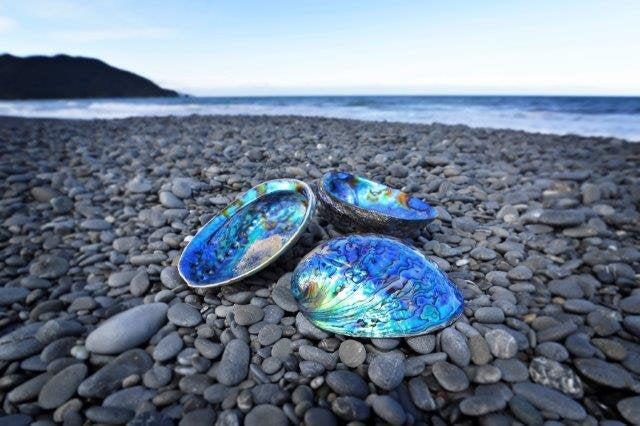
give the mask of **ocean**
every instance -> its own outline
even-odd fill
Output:
[[[640,142],[640,97],[515,96],[272,96],[268,97],[198,97],[21,101],[0,101],[0,116],[38,117],[80,119],[109,118],[120,118],[136,116],[181,116],[193,114],[207,115],[214,114],[249,115],[299,115],[396,122],[462,124],[475,127],[504,128],[546,133],[614,137]]]

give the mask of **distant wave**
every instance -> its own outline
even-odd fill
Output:
[[[81,119],[105,119],[138,116],[233,115],[294,115],[421,123],[463,124],[475,127],[505,128],[545,133],[614,137],[640,142],[640,98],[628,97],[546,97],[524,96],[295,96],[291,97],[225,97],[109,99],[0,102],[0,115],[28,117]]]

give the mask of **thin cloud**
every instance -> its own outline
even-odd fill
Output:
[[[101,41],[136,40],[159,40],[173,38],[177,33],[175,29],[163,27],[149,27],[147,28],[127,28],[101,29],[97,30],[91,29],[79,29],[58,31],[51,33],[51,37],[59,41],[81,43],[97,42]]]
[[[16,28],[17,28],[17,22],[11,18],[5,17],[0,16],[0,33],[5,33],[11,31]]]

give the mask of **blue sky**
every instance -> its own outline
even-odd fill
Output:
[[[0,51],[20,55],[65,53],[99,58],[115,66],[139,73],[166,87],[198,95],[405,93],[412,94],[446,93],[459,94],[640,94],[640,1],[543,0],[539,1],[322,1],[161,1],[0,0]]]

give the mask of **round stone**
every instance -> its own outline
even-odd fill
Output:
[[[341,396],[353,396],[364,399],[369,393],[369,389],[366,382],[358,374],[348,371],[341,370],[330,372],[326,377],[326,383],[335,393]]]
[[[464,371],[454,365],[447,362],[437,362],[432,367],[432,371],[434,376],[440,385],[446,390],[454,392],[459,392],[469,387],[469,380]]]
[[[259,343],[263,346],[268,346],[273,344],[277,341],[282,337],[282,329],[279,325],[273,324],[267,324],[262,327],[258,333],[258,339]]]
[[[168,309],[168,313],[167,315],[170,322],[178,326],[185,327],[193,327],[197,325],[202,321],[202,317],[199,311],[194,307],[185,303],[180,302],[174,304]]]
[[[349,396],[342,396],[337,398],[333,401],[331,406],[334,413],[341,418],[347,421],[364,421],[369,417],[370,413],[369,406],[361,399]]]
[[[617,408],[620,413],[629,423],[634,424],[640,424],[640,396],[634,396],[636,397],[631,397],[620,400],[617,404]]]
[[[356,340],[348,339],[341,343],[338,351],[339,357],[342,362],[349,367],[355,368],[363,364],[366,358],[366,351],[364,345]]]
[[[32,263],[29,269],[29,273],[34,276],[39,278],[48,279],[61,277],[63,275],[69,270],[69,264],[67,260],[57,256],[46,254],[39,257],[36,261]]]
[[[512,358],[517,353],[518,347],[516,339],[509,333],[501,329],[494,329],[486,333],[484,337],[487,342],[492,353],[495,357],[505,359]]]
[[[262,320],[264,316],[264,313],[260,307],[253,305],[249,304],[247,305],[235,305],[233,310],[236,323],[243,326],[254,324]]]
[[[304,421],[307,426],[337,426],[337,420],[334,414],[330,411],[324,408],[316,407],[311,407],[305,412],[304,417]]]
[[[477,321],[483,323],[502,323],[505,317],[503,312],[500,308],[494,307],[481,307],[474,312],[474,316]]]
[[[244,423],[245,426],[287,426],[289,423],[286,415],[281,409],[275,406],[266,404],[262,404],[255,407],[246,415]]]
[[[153,354],[153,358],[157,361],[161,362],[166,361],[175,357],[180,351],[183,347],[184,344],[182,339],[177,332],[172,332],[161,339],[158,343],[154,349]]]
[[[394,352],[383,354],[377,355],[371,362],[368,369],[368,374],[371,381],[378,386],[386,390],[391,390],[397,387],[402,381],[405,374],[404,358],[401,354]]]
[[[406,419],[406,415],[402,406],[393,398],[387,395],[382,395],[374,398],[372,405],[375,414],[390,424],[395,425],[403,425]]]

